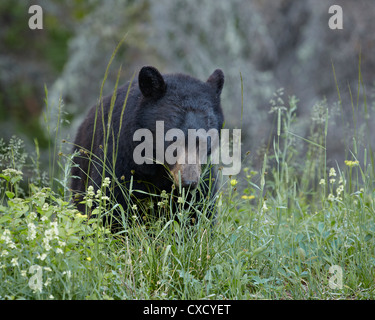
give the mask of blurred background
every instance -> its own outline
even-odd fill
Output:
[[[372,128],[375,117],[368,116],[374,111],[375,37],[375,6],[373,0],[230,0],[203,1],[167,0],[90,0],[46,1],[0,0],[0,138],[7,142],[14,134],[24,140],[26,149],[34,150],[36,137],[42,153],[55,139],[54,131],[59,123],[60,137],[72,142],[78,125],[90,107],[98,101],[104,75],[114,49],[122,38],[126,37],[111,66],[103,90],[104,95],[112,93],[120,65],[121,67],[120,83],[124,83],[144,65],[153,65],[163,73],[183,72],[204,80],[217,68],[222,68],[226,77],[222,100],[227,128],[242,128],[242,152],[250,151],[249,162],[256,167],[264,153],[272,148],[276,113],[269,113],[274,92],[280,88],[284,89],[283,99],[287,108],[288,96],[295,95],[298,100],[297,120],[293,125],[293,132],[307,139],[312,137],[311,122],[324,118],[326,108],[330,109],[327,147],[329,162],[342,161],[345,157],[344,146],[350,144],[346,139],[356,129],[357,145],[366,145],[371,138],[360,121]],[[343,9],[343,30],[332,30],[328,27],[329,7],[338,3]],[[27,13],[31,4],[39,4],[43,10],[43,30],[29,30],[28,23],[31,14]],[[241,121],[242,100],[243,104],[243,116]],[[338,88],[342,103],[339,103]],[[353,129],[353,118],[357,125]]]

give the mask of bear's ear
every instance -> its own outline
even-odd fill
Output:
[[[159,99],[163,97],[166,91],[166,85],[164,81],[163,77],[157,69],[151,66],[144,66],[139,73],[138,79],[139,87],[144,97],[149,98]]]
[[[217,95],[220,95],[224,84],[224,74],[222,70],[220,69],[216,69],[210,76],[207,81],[207,83],[211,85],[216,91]]]

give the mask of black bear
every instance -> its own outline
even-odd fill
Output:
[[[84,205],[80,204],[88,187],[92,186],[95,193],[100,188],[106,176],[111,179],[111,185],[108,189],[116,202],[122,206],[122,212],[128,214],[132,204],[125,190],[133,189],[132,199],[141,200],[149,196],[148,192],[159,194],[164,190],[169,194],[173,189],[180,190],[184,187],[187,195],[199,190],[194,199],[212,199],[216,190],[215,184],[209,184],[216,176],[212,165],[200,161],[210,156],[213,140],[211,134],[203,137],[208,140],[203,146],[203,157],[199,150],[201,136],[196,134],[197,145],[187,138],[193,131],[202,133],[214,130],[220,134],[224,119],[220,101],[220,97],[224,82],[224,73],[219,69],[215,70],[205,82],[184,74],[161,74],[155,67],[145,66],[139,71],[138,82],[130,82],[119,88],[111,95],[105,97],[88,111],[88,115],[80,126],[75,141],[73,151],[81,151],[74,159],[75,165],[72,169],[72,179],[71,186],[79,211],[85,211]]]

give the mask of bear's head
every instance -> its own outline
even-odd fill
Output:
[[[220,97],[224,83],[224,73],[219,69],[215,70],[205,82],[183,74],[170,74],[162,75],[155,67],[145,66],[140,70],[138,78],[138,85],[140,92],[140,101],[136,118],[140,120],[136,128],[150,131],[150,136],[145,135],[144,145],[134,151],[142,149],[142,159],[153,158],[148,164],[160,164],[167,167],[173,178],[175,185],[187,188],[194,189],[198,185],[201,174],[202,166],[206,163],[213,150],[217,148],[224,119],[220,101]]]

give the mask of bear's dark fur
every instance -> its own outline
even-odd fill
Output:
[[[179,128],[188,138],[188,129],[216,129],[219,133],[223,123],[223,115],[220,103],[220,96],[224,82],[224,73],[218,69],[204,82],[184,74],[171,74],[161,75],[155,67],[146,66],[139,71],[138,82],[128,83],[117,89],[115,96],[111,95],[104,97],[98,105],[92,107],[78,130],[73,151],[80,151],[80,155],[74,158],[74,162],[79,165],[72,168],[72,180],[71,185],[79,211],[85,211],[84,205],[79,204],[88,186],[92,185],[95,192],[101,185],[104,177],[109,177],[112,181],[110,190],[117,203],[121,205],[125,213],[129,212],[130,207],[123,190],[129,188],[132,175],[132,189],[148,192],[171,192],[173,183],[178,188],[185,187],[186,191],[190,191],[199,185],[200,197],[211,198],[215,192],[215,187],[208,187],[207,179],[216,178],[212,166],[201,175],[201,165],[165,165],[157,163],[149,164],[136,164],[133,158],[134,149],[142,142],[132,140],[136,129],[148,128],[155,136],[156,121],[164,121],[164,132],[172,128]],[[148,196],[141,192],[132,193],[138,200]],[[103,158],[108,168],[103,176]],[[153,146],[153,157],[156,153],[155,140]],[[111,101],[114,97],[115,99],[111,111]],[[165,141],[165,148],[172,142]],[[119,184],[123,185],[127,188],[120,188]]]

